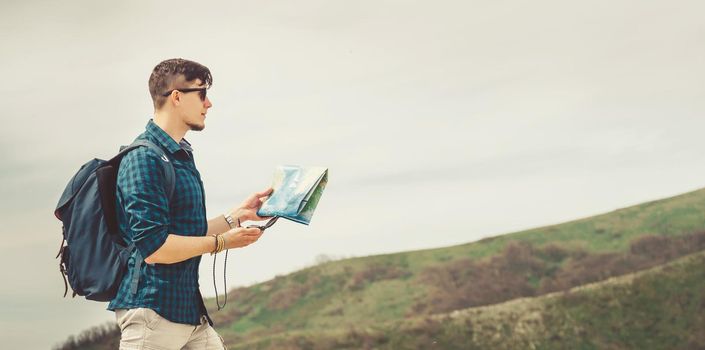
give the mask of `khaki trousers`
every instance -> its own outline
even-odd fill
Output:
[[[145,308],[137,308],[133,309],[115,309],[117,323],[121,330],[120,350],[222,350],[227,349],[222,338],[209,324],[205,316],[201,316],[201,325],[195,325],[176,323],[167,320],[151,309]]]

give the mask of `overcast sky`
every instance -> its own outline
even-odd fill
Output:
[[[63,286],[54,257],[60,242],[60,223],[52,213],[68,180],[82,164],[93,158],[108,159],[142,132],[153,111],[146,84],[153,67],[163,59],[181,57],[197,61],[211,68],[215,81],[209,95],[213,103],[203,131],[188,133],[205,186],[208,217],[214,217],[268,186],[278,164],[315,165],[329,167],[329,183],[309,227],[281,220],[253,246],[229,252],[228,287],[264,281],[312,264],[319,254],[348,257],[452,245],[538,226],[559,223],[705,187],[705,156],[702,146],[705,82],[705,6],[702,1],[402,1],[336,0],[180,2],[170,1],[62,1],[4,1],[0,5],[0,107],[2,122],[0,145],[0,236],[0,338],[8,348],[45,349],[90,326],[115,319],[104,303],[62,299]],[[204,295],[213,296],[210,255],[202,259],[200,284]]]

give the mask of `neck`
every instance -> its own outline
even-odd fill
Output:
[[[182,140],[186,133],[189,129],[188,126],[181,122],[179,118],[174,117],[166,113],[158,111],[155,111],[153,121],[157,125],[162,129],[178,143]]]

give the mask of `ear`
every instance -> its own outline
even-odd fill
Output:
[[[168,100],[176,107],[180,105],[181,93],[175,90],[169,95]]]

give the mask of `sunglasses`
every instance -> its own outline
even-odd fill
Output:
[[[205,101],[208,87],[204,87],[202,88],[192,88],[174,89],[167,92],[162,95],[162,96],[166,97],[170,95],[173,91],[178,91],[184,93],[190,92],[199,91],[199,96],[202,101]]]
[[[258,225],[250,225],[246,227],[248,228],[257,228],[261,230],[262,232],[273,225],[278,219],[280,217],[276,216],[275,217],[269,220],[266,224],[262,226]]]

